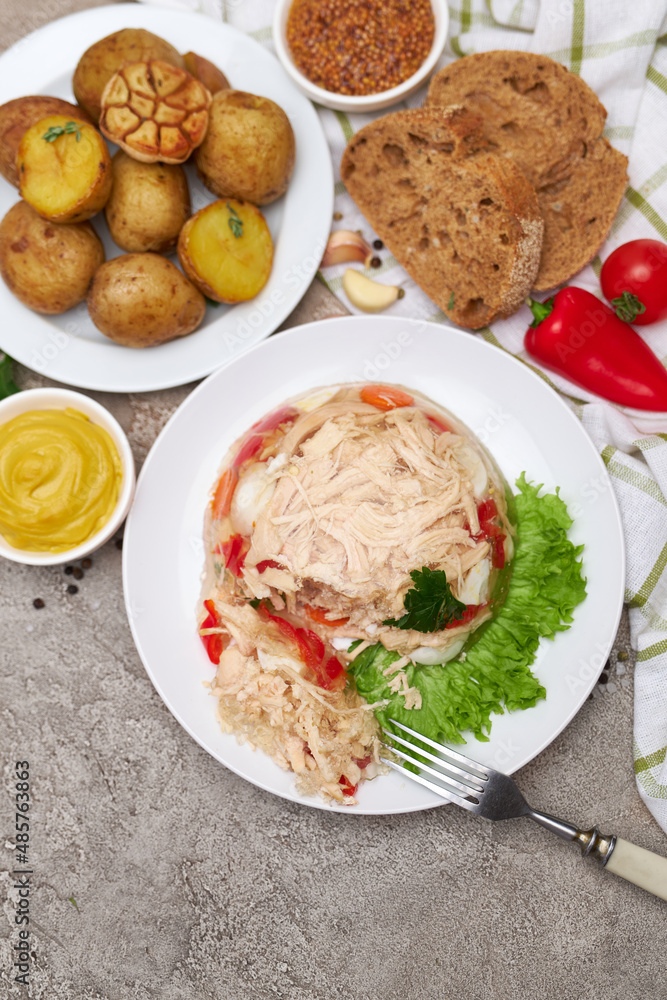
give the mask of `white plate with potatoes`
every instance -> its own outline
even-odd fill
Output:
[[[316,272],[330,231],[333,205],[333,177],[330,153],[314,107],[297,90],[274,57],[249,36],[201,15],[134,4],[119,4],[73,14],[34,32],[0,56],[0,105],[30,95],[48,95],[74,104],[73,74],[85,50],[121,29],[146,29],[182,54],[193,52],[222,71],[232,89],[212,95],[207,136],[195,154],[180,166],[179,135],[161,163],[145,166],[134,154],[142,148],[117,107],[105,131],[115,182],[110,201],[99,211],[102,183],[92,170],[88,191],[60,203],[52,192],[39,187],[39,176],[56,148],[76,157],[92,156],[88,132],[63,135],[70,116],[66,106],[43,108],[55,141],[43,143],[41,133],[30,143],[23,131],[18,159],[23,194],[45,202],[24,204],[16,187],[6,179],[8,163],[0,165],[0,269],[6,280],[0,282],[0,348],[26,366],[64,384],[105,391],[136,392],[161,389],[200,379],[272,333],[300,301]],[[237,116],[250,104],[263,109],[273,101],[284,113],[294,146],[283,141],[282,157],[294,163],[291,177],[264,175],[263,188],[241,188],[254,172],[228,157],[226,176],[218,178],[214,172],[229,151],[213,143],[213,122],[229,137]],[[240,233],[252,240],[252,267],[231,275],[232,288],[220,283],[214,254],[217,232],[224,231],[228,251],[241,250]],[[142,81],[116,80],[111,98],[120,106],[124,93],[133,106]],[[75,88],[80,106],[97,117],[84,86],[96,83],[92,74]],[[185,67],[214,91],[203,64],[195,71],[187,60]],[[24,245],[31,246],[32,260],[16,259]],[[33,192],[27,180],[30,167],[37,182]],[[201,223],[194,227],[192,217],[201,212]],[[270,160],[280,162],[280,149]]]

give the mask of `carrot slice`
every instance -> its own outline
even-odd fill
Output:
[[[314,607],[309,605],[305,605],[305,610],[310,619],[317,623],[332,627],[336,627],[344,625],[349,621],[348,617],[331,620],[326,617],[327,613],[325,609]]]
[[[393,386],[377,385],[367,385],[362,388],[360,392],[360,397],[362,401],[381,410],[387,411],[399,407],[412,406],[414,403],[414,398],[401,390]]]
[[[230,511],[233,496],[238,480],[238,475],[235,469],[227,469],[222,475],[218,483],[212,503],[212,515],[215,520],[219,520],[228,515]]]

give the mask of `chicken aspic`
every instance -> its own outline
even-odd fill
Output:
[[[391,690],[404,696],[406,708],[421,709],[421,693],[408,685],[404,668],[408,663],[443,664],[461,654],[476,630],[496,613],[506,591],[515,533],[508,513],[506,485],[486,450],[461,421],[429,400],[403,387],[353,384],[315,390],[280,407],[256,423],[227,453],[205,517],[207,568],[199,622],[202,641],[218,672],[212,686],[222,727],[261,749],[282,767],[295,771],[299,790],[352,804],[358,782],[380,772],[378,730],[372,706],[362,700],[347,676],[346,665],[365,647],[378,642],[401,655],[389,667]]]

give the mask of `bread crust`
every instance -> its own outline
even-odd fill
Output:
[[[430,85],[426,107],[463,103],[482,119],[481,132],[492,150],[516,163],[535,188],[545,227],[541,265],[534,286],[536,290],[550,289],[562,284],[593,259],[607,236],[628,182],[626,157],[601,137],[607,112],[595,94],[583,80],[547,56],[512,51],[494,51],[467,56],[437,72]]]
[[[352,138],[341,161],[341,177],[352,197],[379,236],[408,273],[446,315],[460,325],[475,330],[516,311],[532,287],[538,269],[542,245],[543,225],[534,189],[513,162],[485,151],[478,116],[460,107],[445,109],[430,108],[396,112],[370,123]]]

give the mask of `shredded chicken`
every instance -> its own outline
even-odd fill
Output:
[[[361,401],[358,388],[350,386],[328,395],[318,406],[296,405],[287,424],[263,440],[255,458],[242,465],[229,514],[207,521],[207,541],[211,559],[203,596],[213,599],[218,626],[201,630],[203,635],[221,635],[224,645],[213,690],[222,727],[265,751],[280,767],[294,771],[301,792],[317,792],[336,802],[354,803],[351,787],[379,771],[379,727],[372,711],[387,702],[368,706],[350,683],[342,690],[323,687],[303,660],[288,627],[313,630],[329,645],[326,657],[340,647],[331,641],[337,637],[362,640],[352,654],[341,648],[339,662],[345,662],[377,642],[401,655],[383,670],[389,691],[402,697],[406,709],[421,709],[421,692],[409,683],[406,669],[417,650],[435,646],[437,656],[450,647],[458,649],[473,627],[469,623],[428,634],[383,624],[402,615],[411,572],[425,568],[444,570],[454,596],[479,593],[490,577],[491,545],[480,528],[478,502],[495,492],[503,524],[511,534],[500,478],[482,450],[454,419],[446,421],[451,431],[434,422],[423,404],[384,410]],[[243,558],[237,571],[224,568],[225,548],[234,537],[243,539]],[[492,616],[484,596],[470,601],[480,605],[474,628]],[[266,599],[287,621],[277,620],[257,603]],[[230,450],[226,467],[233,467],[233,460],[245,438]],[[313,609],[330,621],[309,617]]]
[[[350,619],[344,634],[366,639],[368,626],[377,627],[384,619],[400,617],[412,570],[426,566],[444,569],[455,593],[469,571],[489,554],[489,543],[472,537],[480,530],[469,470],[459,458],[460,434],[434,432],[424,411],[417,407],[384,412],[359,401],[357,393],[342,389],[332,400],[298,418],[277,446],[277,452],[289,458],[275,470],[275,491],[255,522],[244,569],[244,582],[249,595],[260,599],[276,592],[284,593],[288,611],[297,612],[307,603]],[[391,635],[398,630],[383,626],[374,635],[374,640],[388,641],[388,648],[424,645],[424,636]],[[267,560],[280,564],[257,574],[256,566]]]
[[[378,726],[372,711],[378,706],[367,705],[350,686],[341,692],[325,693],[303,677],[303,664],[283,650],[278,654],[259,649],[246,656],[239,646],[231,646],[223,651],[211,692],[218,700],[217,713],[223,730],[234,733],[241,742],[247,742],[263,751],[281,768],[294,771],[297,776],[297,788],[304,794],[322,793],[340,803],[355,804],[354,796],[344,794],[340,779],[343,774],[353,787],[361,779],[362,767],[367,778],[380,771]]]

